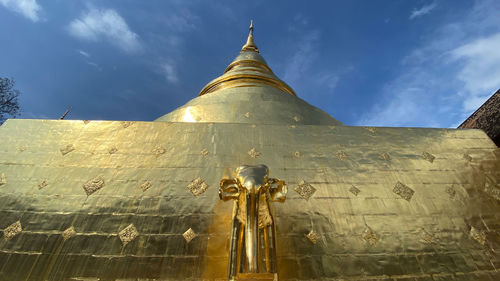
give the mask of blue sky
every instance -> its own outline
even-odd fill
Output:
[[[20,92],[21,118],[59,118],[68,107],[73,106],[67,119],[114,120],[136,120],[151,121],[193,99],[207,82],[220,75],[237,54],[246,40],[250,18],[255,21],[255,41],[272,70],[296,91],[299,97],[324,110],[347,125],[442,127],[456,127],[500,87],[500,0],[335,1],[130,1],[0,0],[0,77],[13,77]]]

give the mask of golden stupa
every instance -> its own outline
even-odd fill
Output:
[[[362,127],[346,126],[319,109],[301,100],[289,86],[275,76],[260,54],[254,41],[252,25],[247,43],[221,76],[210,82],[194,100],[153,122],[66,120],[9,120],[0,127],[0,227],[4,232],[0,242],[0,280],[356,280],[499,280],[500,151],[482,130]]]

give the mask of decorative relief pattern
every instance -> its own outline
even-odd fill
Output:
[[[300,151],[296,151],[294,154],[295,157],[300,158],[302,155]]]
[[[28,150],[28,146],[24,145],[26,146],[23,146],[19,147],[19,151],[22,152],[26,150],[27,148]]]
[[[192,229],[193,228],[189,228],[188,230],[183,233],[183,236],[187,243],[191,242],[197,235]]]
[[[475,240],[482,245],[484,245],[486,240],[486,234],[484,230],[479,230],[474,227],[471,227],[470,234],[471,237]]]
[[[209,187],[204,180],[199,177],[195,179],[186,187],[193,193],[193,195],[197,197],[204,193],[208,188]]]
[[[337,158],[342,161],[346,161],[348,159],[348,155],[343,151],[339,151],[336,155]]]
[[[365,129],[369,131],[373,134],[375,134],[377,129],[378,128],[370,127],[365,127]]]
[[[363,231],[362,237],[370,246],[375,247],[379,241],[380,240],[380,236],[376,233],[369,227],[367,227],[364,232]]]
[[[5,240],[8,240],[12,238],[18,234],[22,231],[22,226],[20,222],[21,221],[17,221],[4,229],[4,236]]]
[[[356,196],[362,191],[355,186],[353,184],[349,190],[350,192]]]
[[[305,236],[314,244],[316,244],[319,239],[321,239],[321,235],[320,235],[313,230],[309,230],[311,231]]]
[[[250,112],[247,112],[243,115],[247,118],[250,118],[251,114],[250,116]]]
[[[249,152],[248,150],[248,155],[250,155],[250,157],[255,158],[259,157],[261,154],[262,153],[258,151],[254,148],[252,148]]]
[[[469,162],[473,161],[472,160],[472,157],[468,154],[464,154],[463,156],[463,160],[464,159]]]
[[[288,127],[292,128],[296,128],[296,125],[291,125]]]
[[[91,122],[90,120],[83,120],[83,122],[85,125]]]
[[[379,157],[379,158],[387,161],[391,160],[391,156],[387,153],[382,153]]]
[[[1,186],[7,183],[6,177],[4,173],[0,173],[0,186]]]
[[[404,199],[408,201],[410,201],[414,193],[414,190],[402,183],[398,181],[395,186],[393,190],[394,193],[398,195]]]
[[[316,188],[315,188],[311,185],[303,180],[299,183],[299,184],[294,190],[303,198],[307,200],[316,192]]]
[[[101,175],[98,176],[86,182],[83,186],[84,189],[87,195],[88,196],[89,196],[100,189],[103,188],[105,183],[104,179],[105,178]]]
[[[204,150],[200,150],[202,151],[200,152],[202,156],[207,156],[209,153],[210,152],[206,149],[202,149]]]
[[[119,150],[115,147],[111,147],[113,148],[110,148],[108,152],[109,154],[113,154],[117,152]]]
[[[293,119],[297,122],[298,122],[302,119],[298,116],[294,116]]]
[[[159,145],[157,145],[157,147],[156,145],[154,149],[153,147],[152,153],[157,156],[164,154],[167,151],[164,148]]]
[[[135,122],[131,121],[122,121],[121,123],[124,129],[125,128],[126,128],[130,126]]]
[[[44,179],[39,185],[38,183],[38,188],[39,190],[47,186],[48,186],[48,179]]]
[[[62,148],[60,148],[61,153],[63,156],[75,150],[75,146],[74,148],[73,144],[68,144],[68,145]]]
[[[64,241],[65,241],[75,235],[76,235],[76,232],[73,226],[72,226],[68,228],[62,232],[62,236]]]
[[[122,242],[123,246],[127,245],[127,244],[135,239],[139,234],[137,230],[133,224],[131,224],[119,232],[119,237]]]
[[[140,187],[142,190],[144,192],[150,188],[152,187],[152,185],[150,181],[145,181]]]
[[[423,152],[422,154],[422,158],[430,162],[430,163],[434,163],[433,162],[435,158],[435,156],[427,152]]]

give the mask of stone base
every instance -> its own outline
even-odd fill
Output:
[[[240,273],[233,279],[236,281],[278,281],[278,277],[276,273]]]

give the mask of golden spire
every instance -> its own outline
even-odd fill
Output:
[[[248,38],[246,44],[242,47],[242,51],[253,51],[259,53],[258,47],[255,44],[253,37],[253,28],[254,30],[253,24],[253,20],[251,20],[251,23],[249,29],[249,33]]]

